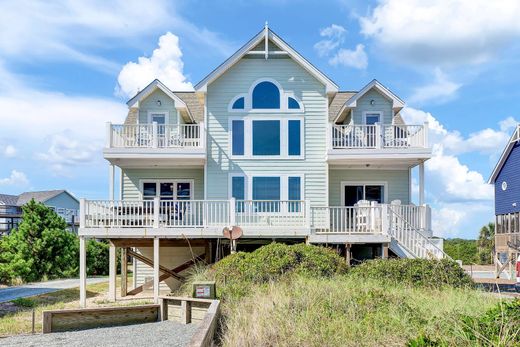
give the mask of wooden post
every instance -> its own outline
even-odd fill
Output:
[[[192,323],[191,322],[191,302],[190,302],[186,300],[182,300],[181,303],[181,323],[186,324]]]
[[[389,244],[387,243],[382,243],[382,258],[384,259],[388,259]]]
[[[156,305],[159,301],[159,277],[160,255],[160,239],[156,237],[155,239],[154,237],[154,244],[153,249],[154,253],[153,266],[153,271],[154,283],[153,287],[154,291],[154,302]]]
[[[80,236],[80,251],[79,249],[80,257],[79,271],[80,273],[80,307],[85,309],[86,305],[86,241],[84,236]]]
[[[132,258],[132,267],[133,279],[133,283],[132,287],[134,290],[137,286],[137,275],[136,277],[137,271],[137,259],[133,257]],[[134,247],[134,251],[137,251],[136,247],[135,249]]]
[[[211,249],[211,241],[207,240],[205,244],[205,260],[206,264],[210,264],[211,262],[211,253],[210,255]]]
[[[111,242],[110,241],[109,252],[109,287],[108,300],[111,301],[116,301],[116,278],[117,268],[116,249],[115,245]]]
[[[125,297],[127,295],[128,289],[127,291],[128,271],[127,253],[127,249],[126,247],[121,249],[121,297]]]
[[[346,265],[349,266],[350,266],[351,262],[351,245],[350,243],[346,243],[345,246],[345,255]]]

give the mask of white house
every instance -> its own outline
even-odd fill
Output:
[[[109,163],[110,188],[108,201],[81,201],[80,234],[81,238],[82,303],[85,299],[85,238],[91,237],[111,239],[111,276],[110,297],[115,300],[115,248],[120,247],[138,258],[134,285],[153,285],[155,297],[159,295],[159,281],[174,286],[193,255],[202,257],[211,263],[229,251],[229,241],[223,238],[223,227],[240,226],[244,234],[238,241],[238,249],[250,249],[274,240],[281,242],[303,242],[333,246],[348,258],[363,259],[393,255],[403,257],[443,257],[445,253],[431,240],[430,211],[424,200],[424,162],[432,156],[428,141],[428,124],[405,124],[400,114],[405,102],[375,79],[356,92],[344,91],[266,26],[240,49],[197,84],[193,92],[173,92],[157,79],[128,101],[129,112],[125,124],[107,124],[104,156]],[[411,169],[419,166],[419,201],[412,202]],[[120,187],[115,187],[115,172],[120,173]]]

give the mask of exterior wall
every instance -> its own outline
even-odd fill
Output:
[[[140,102],[139,109],[139,115],[138,119],[140,124],[148,123],[148,112],[161,112],[168,111],[169,115],[169,120],[166,121],[166,123],[173,124],[177,124],[178,120],[178,113],[175,107],[175,102],[160,89],[156,89],[155,91],[150,94],[150,95]],[[156,102],[157,100],[161,100],[161,106],[158,106]]]
[[[45,200],[45,205],[60,208],[65,208],[70,209],[79,210],[79,202],[68,194],[66,193],[62,193],[58,195],[46,201]]]
[[[378,90],[373,88],[364,95],[359,99],[357,101],[357,107],[353,111],[353,124],[364,124],[363,113],[369,111],[378,111],[382,112],[383,124],[391,124],[393,116],[392,109],[392,102],[377,91]],[[374,105],[370,105],[370,100],[374,100]]]
[[[495,181],[495,215],[517,212],[520,212],[520,144],[516,143],[512,149],[506,161],[498,175]],[[507,188],[504,192],[502,186],[503,181],[507,183]]]
[[[369,170],[329,169],[329,206],[341,206],[341,193],[342,195],[341,183],[342,181],[365,182],[363,181],[387,182],[387,202],[398,199],[403,204],[410,204],[410,191],[409,170],[387,170],[373,169]]]
[[[289,175],[293,174],[304,175],[304,199],[309,199],[313,205],[326,205],[327,201],[326,187],[327,177],[327,167],[324,153],[326,149],[327,105],[327,99],[324,86],[297,64],[290,59],[243,59],[221,77],[208,86],[207,100],[208,126],[207,199],[228,199],[228,182],[230,173],[243,174],[247,176],[258,174]],[[262,78],[271,78],[277,81],[285,91],[292,91],[297,98],[303,103],[305,111],[303,122],[304,130],[304,159],[230,159],[228,117],[246,116],[245,113],[228,113],[228,106],[232,98],[241,93],[247,93],[254,82]],[[284,115],[281,113],[268,113],[264,117]],[[263,114],[257,112],[254,116]]]
[[[188,169],[186,168],[181,168],[177,169],[123,169],[123,193],[122,195],[124,200],[137,200],[141,199],[141,189],[140,180],[145,179],[190,179],[194,180],[194,186],[193,199],[198,200],[204,199],[204,168],[198,168]]]

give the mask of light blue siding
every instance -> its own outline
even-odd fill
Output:
[[[329,202],[330,206],[341,206],[341,197],[342,191],[341,186],[341,182],[345,181],[360,182],[372,181],[373,182],[385,182],[387,185],[387,194],[388,192],[387,202],[391,202],[393,200],[401,200],[401,204],[409,204],[410,193],[409,170],[358,170],[336,169],[331,169],[329,172]]]
[[[79,202],[74,198],[67,193],[64,192],[60,194],[46,201],[45,200],[45,205],[60,208],[64,208],[68,209],[79,210]]]
[[[392,102],[380,93],[375,89],[373,88],[365,94],[360,98],[357,101],[356,107],[353,111],[353,124],[364,124],[363,113],[366,112],[383,112],[383,124],[391,124],[393,115],[392,110]],[[374,100],[374,105],[369,104],[371,100]]]
[[[139,109],[139,123],[141,124],[148,123],[148,112],[163,112],[167,111],[169,115],[169,121],[167,118],[166,123],[173,124],[177,124],[178,120],[178,113],[175,107],[175,102],[167,95],[160,89],[157,89],[147,97],[140,102]],[[157,100],[161,100],[161,106],[157,106]]]
[[[204,199],[204,173],[203,168],[189,169],[175,168],[177,169],[123,169],[123,199],[133,200],[137,200],[141,198],[141,188],[140,181],[148,179],[152,180],[161,179],[186,179],[195,181],[192,194],[195,200],[200,200]]]
[[[207,199],[227,199],[228,195],[229,173],[241,173],[248,176],[259,175],[304,175],[304,198],[310,200],[313,205],[326,205],[327,195],[327,167],[325,157],[327,117],[327,99],[324,86],[296,63],[289,59],[242,59],[221,77],[208,86],[207,101],[208,119],[208,128]],[[228,106],[233,97],[239,94],[248,92],[253,83],[262,78],[270,78],[276,80],[285,91],[291,91],[304,104],[305,112],[303,119],[304,133],[304,159],[231,159],[229,145],[229,117],[243,117],[247,114],[232,112],[228,113]],[[265,117],[285,116],[280,111],[276,115],[263,113]],[[263,115],[255,112],[254,116]]]

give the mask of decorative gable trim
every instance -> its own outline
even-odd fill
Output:
[[[502,169],[506,162],[516,142],[520,141],[520,123],[513,133],[507,145],[503,151],[501,156],[490,177],[488,181],[489,184],[494,184],[498,175]]]
[[[169,97],[174,100],[175,104],[175,108],[180,111],[185,110],[192,121],[195,121],[189,110],[185,102],[167,87],[166,87],[160,80],[156,79],[139,92],[126,103],[130,107],[134,107],[138,103],[150,95],[154,90],[159,89],[165,93]]]
[[[339,88],[336,84],[314,66],[290,46],[271,30],[270,30],[266,24],[265,28],[256,35],[230,57],[214,70],[195,86],[195,91],[205,93],[207,90],[207,86],[218,78],[238,62],[243,57],[250,52],[257,54],[263,54],[266,60],[269,58],[269,54],[273,54],[277,55],[286,54],[322,83],[326,86],[326,93],[336,93]],[[269,39],[282,50],[281,51],[269,52],[267,48]],[[251,51],[264,40],[265,45],[265,51]]]

